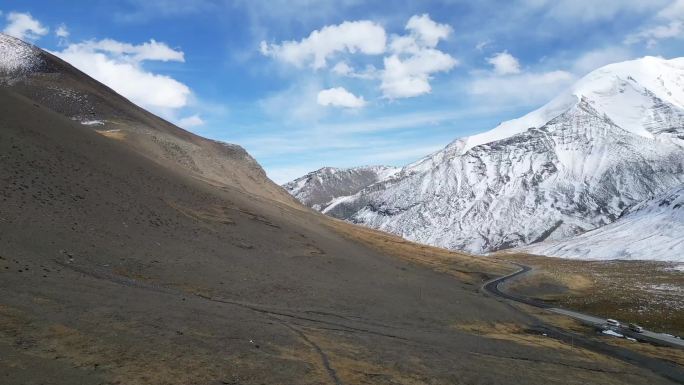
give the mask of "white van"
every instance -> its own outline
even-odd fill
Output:
[[[620,322],[614,319],[607,319],[606,322],[609,326],[619,327],[621,326]]]

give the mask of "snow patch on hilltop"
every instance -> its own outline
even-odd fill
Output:
[[[42,63],[40,56],[40,51],[35,47],[18,39],[0,32],[0,75],[14,75],[28,73],[39,67]]]

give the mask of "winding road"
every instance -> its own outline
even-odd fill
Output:
[[[523,264],[513,263],[521,269],[513,273],[487,282],[483,285],[483,289],[490,293],[503,298],[525,304],[544,309],[551,312],[564,315],[578,320],[584,323],[598,328],[602,327],[608,323],[606,319],[570,310],[550,306],[542,301],[512,294],[501,290],[501,284],[505,282],[528,273],[532,268]],[[684,348],[684,340],[680,339],[668,334],[658,333],[646,330],[640,333],[635,332],[624,326],[621,326],[613,330],[619,333],[637,340],[662,345],[680,348]]]
[[[614,357],[621,360],[650,370],[664,377],[684,385],[684,368],[673,362],[645,355],[636,351],[602,342],[596,339],[548,325],[543,325],[538,328],[544,335],[570,344]],[[509,300],[533,306],[547,311],[572,317],[586,324],[602,329],[607,320],[597,317],[565,309],[552,307],[541,301],[501,291],[501,284],[512,279],[519,277],[529,272],[533,268],[517,263],[513,263],[521,269],[508,275],[494,279],[483,284],[482,289],[491,294]],[[684,348],[683,341],[672,336],[646,331],[642,333],[636,333],[622,326],[618,331],[624,335],[642,341],[650,342],[656,344]]]

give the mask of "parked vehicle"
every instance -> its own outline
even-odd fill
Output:
[[[631,322],[628,326],[630,330],[635,332],[637,333],[641,333],[644,331],[643,327],[640,326],[636,324],[632,323]]]
[[[620,322],[614,319],[607,319],[606,321],[607,325],[615,327],[619,327],[621,326]]]

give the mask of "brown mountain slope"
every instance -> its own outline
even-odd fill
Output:
[[[206,139],[185,131],[133,104],[125,98],[53,55],[7,35],[0,34],[0,54],[8,55],[2,50],[13,49],[14,45],[19,45],[26,50],[32,64],[30,68],[3,74],[0,69],[0,83],[4,83],[5,87],[73,120],[81,122],[99,122],[89,127],[110,138],[122,141],[141,154],[169,167],[182,167],[197,177],[218,185],[237,187],[258,195],[293,204],[293,199],[278,186],[269,180],[260,165],[240,146]]]
[[[461,384],[670,383],[648,371],[541,336],[538,322],[505,303],[478,293],[476,281],[504,268],[466,256],[440,252],[336,222],[271,195],[279,192],[250,191],[261,185],[211,181],[196,177],[200,174],[166,159],[142,154],[137,144],[102,135],[29,94],[17,84],[0,88],[0,384],[14,384]]]

